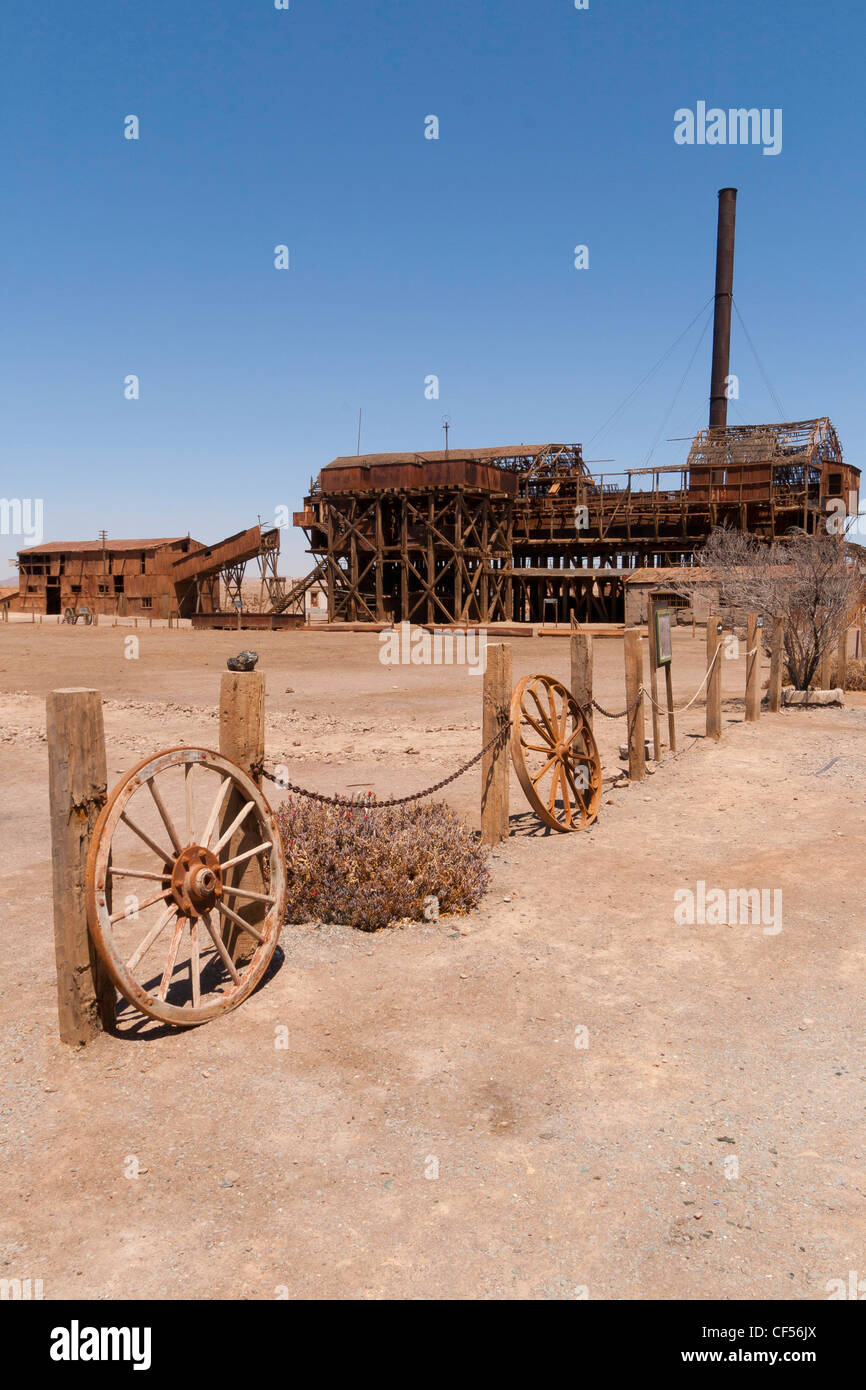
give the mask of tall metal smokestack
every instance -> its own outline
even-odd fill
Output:
[[[736,207],[737,188],[723,188],[719,193],[713,349],[709,419],[709,427],[725,429],[727,421],[727,403],[726,386],[729,373]]]

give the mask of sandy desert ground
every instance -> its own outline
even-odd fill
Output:
[[[494,854],[491,892],[473,915],[369,934],[333,926],[285,927],[277,969],[240,1009],[199,1030],[105,1035],[80,1052],[59,1044],[56,1028],[44,698],[52,688],[89,685],[103,692],[111,779],[148,753],[181,741],[216,746],[219,675],[238,646],[255,645],[268,683],[268,757],[288,763],[294,780],[322,791],[369,788],[388,796],[433,783],[479,747],[481,681],[464,670],[382,666],[375,634],[141,632],[138,660],[123,659],[126,628],[0,625],[0,809],[4,842],[0,987],[1,1277],[42,1279],[45,1298],[386,1298],[545,1299],[828,1298],[828,1281],[866,1273],[864,1150],[864,900],[866,696],[849,694],[846,709],[789,712],[742,723],[743,658],[723,662],[725,733],[719,745],[702,739],[702,702],[680,720],[680,748],[639,785],[615,784],[624,724],[595,719],[608,786],[598,822],[587,834],[559,835],[540,830],[512,777],[512,837]],[[761,925],[681,926],[674,921],[674,891],[706,885],[782,890],[783,930],[767,935]],[[514,677],[535,669],[569,680],[567,639],[514,639]],[[596,641],[596,695],[608,708],[624,706],[621,640]],[[704,674],[703,633],[675,632],[675,697],[688,698]],[[480,778],[477,767],[446,790],[447,802],[476,827]],[[289,1027],[289,1050],[274,1048],[278,1026]]]

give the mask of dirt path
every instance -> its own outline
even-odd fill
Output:
[[[43,703],[47,689],[88,683],[103,690],[111,775],[172,741],[216,743],[215,701],[233,634],[143,633],[139,660],[124,659],[122,631],[10,627],[0,631],[0,751],[5,849],[0,999],[3,1277],[42,1278],[46,1298],[424,1297],[503,1298],[827,1298],[826,1281],[865,1271],[863,1045],[866,707],[783,714],[746,727],[732,702],[720,746],[684,736],[702,725],[700,704],[684,722],[681,757],[666,760],[646,783],[606,793],[599,824],[586,836],[541,834],[513,789],[514,835],[495,857],[492,890],[477,914],[368,936],[337,927],[287,927],[280,967],[238,1012],[189,1034],[108,1036],[77,1054],[56,1041]],[[292,759],[292,775],[325,792],[368,780],[379,792],[410,790],[438,777],[478,747],[480,682],[463,672],[381,667],[374,637],[265,633],[256,639],[268,681],[269,755]],[[698,886],[781,891],[781,931],[754,925],[678,925],[674,893]],[[567,641],[514,642],[515,676],[536,668],[567,677]],[[597,691],[602,702],[622,706],[621,644],[596,643]],[[677,698],[691,694],[703,671],[702,643],[676,633]],[[479,781],[474,771],[449,790],[448,800],[475,824]],[[622,723],[599,726],[604,767],[616,771]],[[725,695],[742,692],[742,660],[725,664]]]

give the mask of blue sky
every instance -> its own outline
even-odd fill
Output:
[[[2,76],[2,496],[44,498],[46,540],[183,533],[209,542],[286,506],[298,509],[311,475],[337,454],[355,452],[358,410],[363,407],[362,451],[441,448],[443,414],[449,415],[452,446],[576,439],[612,470],[654,462],[681,462],[688,446],[666,441],[706,422],[711,337],[701,320],[604,434],[599,428],[712,296],[717,189],[739,187],[735,297],[787,419],[829,414],[853,463],[863,452],[863,6],[846,4],[596,0],[579,12],[572,1],[389,0],[371,5],[295,0],[282,12],[269,0],[7,5],[0,25]],[[678,146],[673,139],[675,110],[707,106],[783,109],[783,150],[769,157],[757,146]],[[741,382],[731,422],[778,419],[778,412],[736,320],[731,365]],[[284,537],[282,571],[301,574],[307,565],[300,533]],[[289,246],[290,269],[274,269],[274,246]],[[589,269],[573,268],[575,245],[589,246]],[[138,115],[140,139],[124,139],[124,118]],[[127,375],[139,376],[140,399],[124,399]],[[425,377],[439,376],[440,399],[425,399]],[[424,139],[426,116],[439,117],[439,140]],[[2,564],[23,542],[4,534]]]

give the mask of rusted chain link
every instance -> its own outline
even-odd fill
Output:
[[[638,694],[632,703],[626,707],[623,711],[616,713],[607,710],[603,707],[593,698],[591,703],[594,709],[595,709],[606,718],[613,719],[625,718],[637,705],[640,701],[644,692],[642,687]]]
[[[460,777],[484,756],[495,744],[501,740],[510,727],[510,719],[504,718],[493,737],[474,755],[449,776],[421,791],[400,797],[378,800],[371,792],[355,798],[329,796],[286,782],[274,775],[267,765],[262,766],[262,775],[281,789],[323,804],[358,809],[378,809],[396,806],[416,801],[432,795]]]

